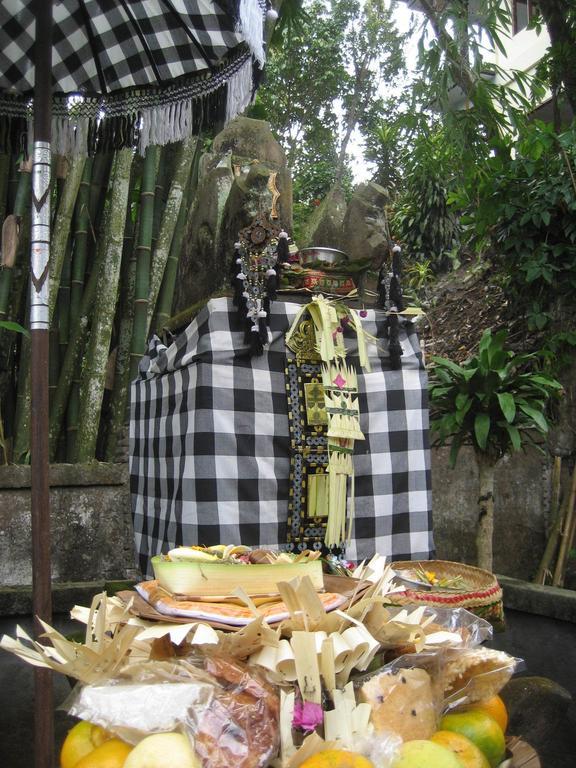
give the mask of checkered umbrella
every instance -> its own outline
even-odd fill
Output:
[[[264,62],[263,29],[267,0],[216,3],[211,0],[60,0],[53,3],[52,75],[53,111],[52,141],[58,153],[93,151],[98,145],[116,148],[132,144],[135,133],[142,151],[149,142],[162,144],[184,138],[200,125],[232,117],[247,105],[254,89],[253,75]],[[32,106],[35,72],[36,23],[33,0],[4,0],[0,5],[0,143],[17,142],[23,135]],[[70,101],[70,94],[81,97]]]
[[[33,158],[30,315],[31,335],[31,407],[33,613],[42,619],[51,620],[51,592],[48,456],[48,288],[50,228],[50,173],[52,152],[77,154],[136,146],[142,153],[148,144],[164,144],[185,138],[199,129],[231,118],[249,105],[256,83],[255,78],[264,61],[264,24],[267,0],[39,0],[2,0],[0,7],[0,152],[28,149]],[[52,768],[53,738],[51,677],[47,670],[37,669],[35,691],[35,768]]]

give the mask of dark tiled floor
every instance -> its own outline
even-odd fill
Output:
[[[514,611],[507,611],[507,631],[495,636],[492,645],[526,660],[526,669],[521,674],[540,675],[551,678],[566,688],[576,700],[576,626],[570,623],[528,615]],[[9,654],[0,650],[0,768],[33,768],[33,718],[32,713],[34,685],[33,668]],[[574,768],[576,764],[576,709],[573,703],[564,721],[557,724],[550,739],[548,753],[541,755],[542,768]],[[56,709],[55,716],[56,754],[67,730],[73,722],[64,712]],[[14,636],[16,624],[20,624],[31,633],[31,620],[27,617],[9,618],[0,618],[0,633]],[[66,678],[54,674],[54,700],[57,708],[65,699],[71,690]],[[60,615],[55,617],[54,626],[64,634],[77,631],[81,626]],[[530,740],[528,732],[525,737]]]

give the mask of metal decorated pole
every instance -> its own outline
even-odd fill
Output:
[[[51,623],[51,562],[48,458],[49,454],[48,429],[49,260],[50,240],[50,196],[52,85],[52,0],[35,0],[34,8],[36,23],[35,58],[33,167],[32,172],[32,211],[30,293],[31,365],[31,498],[32,520],[33,609],[37,636],[42,631],[38,618]],[[53,768],[54,757],[53,698],[52,671],[36,667],[34,704],[35,726],[34,768]]]

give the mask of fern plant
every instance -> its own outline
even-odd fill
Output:
[[[477,355],[460,365],[441,357],[432,357],[433,365],[430,378],[430,412],[433,443],[440,446],[450,442],[450,465],[455,466],[460,448],[464,444],[472,445],[476,456],[479,473],[478,521],[476,535],[477,562],[480,567],[493,570],[494,484],[495,467],[500,458],[533,442],[541,450],[541,438],[548,430],[547,406],[550,400],[561,393],[562,387],[559,382],[535,369],[536,356],[531,354],[517,354],[505,348],[507,332],[503,330],[493,335],[488,329],[482,336]]]

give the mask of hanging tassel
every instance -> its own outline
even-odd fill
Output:
[[[393,370],[397,370],[401,368],[401,357],[403,353],[399,338],[399,319],[396,313],[388,316],[389,330],[389,343],[388,347],[389,351],[391,367]]]
[[[266,320],[266,316],[259,316],[258,319],[259,335],[261,343],[264,345],[268,343],[268,329]]]
[[[288,233],[283,230],[279,232],[278,241],[276,250],[277,256],[277,262],[282,264],[288,262],[289,258],[289,252]]]
[[[263,297],[262,304],[263,310],[266,314],[266,318],[267,324],[268,326],[270,323],[270,319],[271,301],[270,297],[267,295]]]
[[[235,280],[239,274],[242,270],[242,261],[240,253],[240,249],[241,245],[238,241],[234,245],[234,251],[231,262],[230,266],[231,286],[235,287]]]
[[[391,278],[389,293],[390,303],[396,307],[396,310],[400,312],[404,310],[404,304],[400,282],[397,276],[394,274]]]
[[[270,302],[276,299],[276,293],[278,285],[278,272],[276,268],[271,268],[266,271],[266,296],[268,300],[268,309],[265,311],[269,312],[269,308]]]
[[[392,272],[399,280],[401,276],[401,254],[402,248],[398,245],[394,245],[392,249]]]
[[[263,343],[261,339],[259,323],[251,323],[250,332],[251,339],[250,340],[250,351],[251,355],[260,356],[263,354]]]
[[[387,292],[386,291],[386,269],[384,264],[380,270],[378,276],[378,298],[376,303],[376,307],[380,309],[385,309],[386,307]]]
[[[401,274],[401,248],[399,245],[395,245],[392,249],[392,273],[389,291],[390,304],[394,304],[398,312],[404,310],[404,303],[402,293],[400,280]]]

